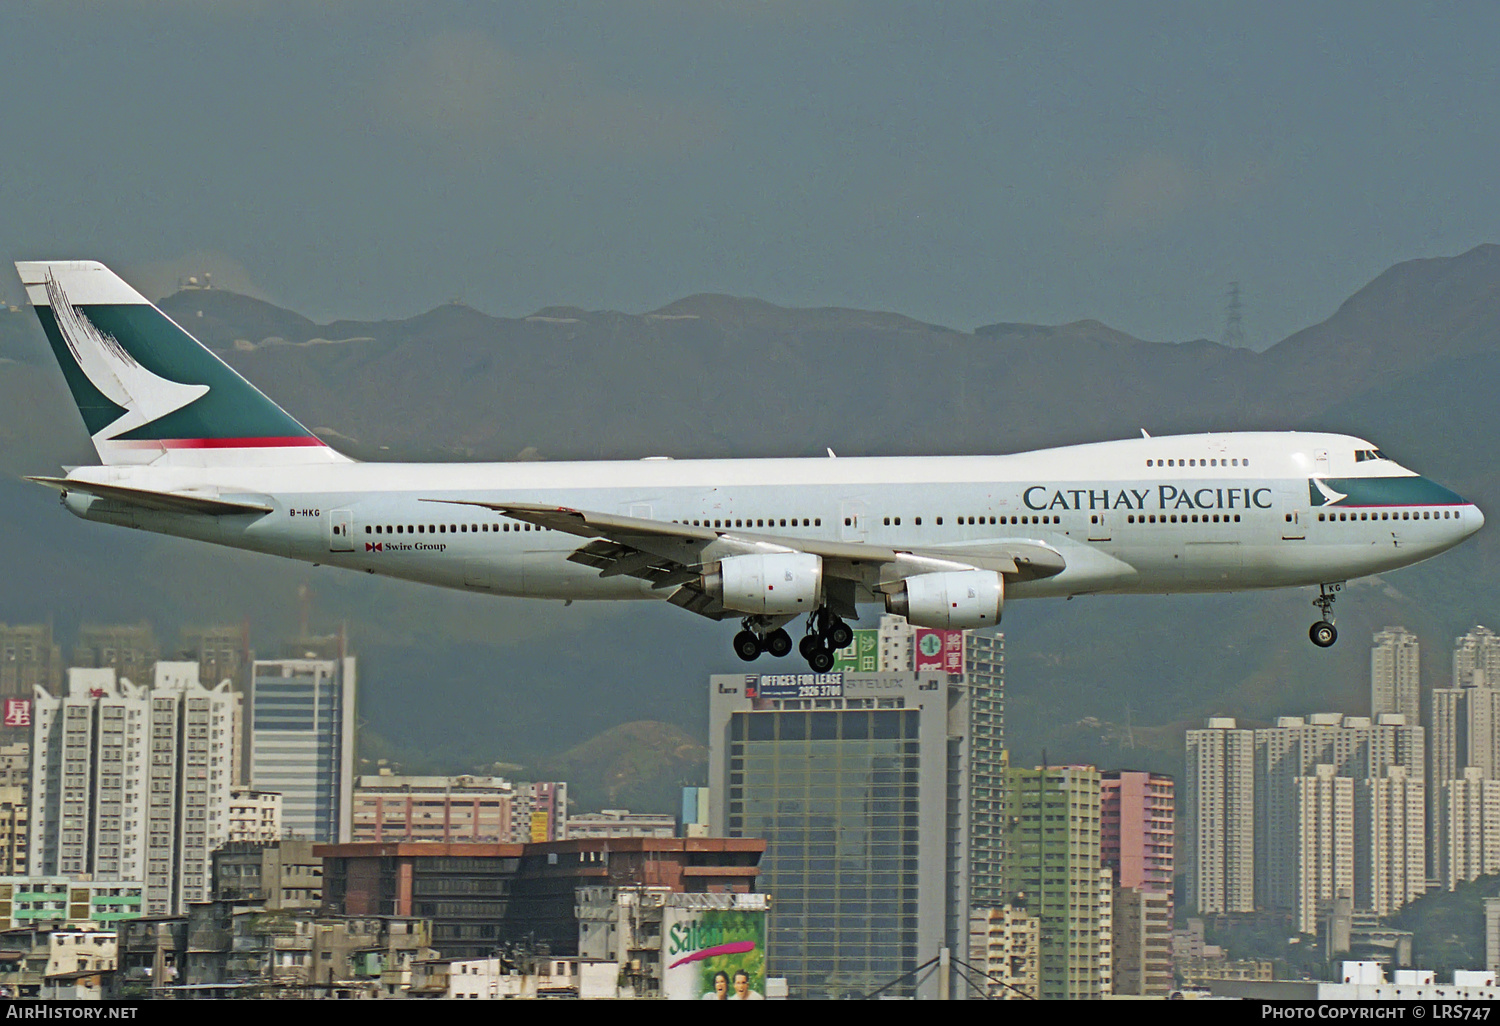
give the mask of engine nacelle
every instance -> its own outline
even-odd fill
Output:
[[[1003,577],[995,571],[973,570],[922,574],[903,579],[898,590],[886,594],[886,611],[905,617],[911,625],[941,629],[969,629],[996,626],[1001,620],[1004,595]]]
[[[704,590],[728,609],[749,614],[778,615],[806,613],[818,607],[822,588],[822,561],[818,555],[795,552],[744,555],[723,558],[718,571],[704,575]]]

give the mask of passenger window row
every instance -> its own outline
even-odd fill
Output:
[[[722,518],[711,520],[705,519],[675,520],[671,522],[700,527],[726,528],[735,527],[778,527],[777,518]],[[821,527],[821,518],[794,518],[780,518],[779,527],[813,526]]]
[[[1241,523],[1241,514],[1232,515],[1226,514],[1198,514],[1188,515],[1164,514],[1136,515],[1127,515],[1127,523],[1163,523]]]
[[[535,530],[539,532],[551,529],[529,524],[511,523],[507,522],[502,524],[489,524],[389,525],[367,525],[363,532],[367,534],[424,534],[509,532],[513,530],[517,532]]]
[[[1248,458],[1236,459],[1190,459],[1186,460],[1178,459],[1157,460],[1147,459],[1144,464],[1148,467],[1238,467],[1247,467],[1251,464]]]
[[[1459,512],[1455,510],[1426,510],[1416,511],[1406,510],[1398,513],[1389,511],[1380,513],[1360,512],[1318,513],[1318,519],[1321,523],[1326,520],[1341,522],[1349,520],[1363,521],[1368,520],[1395,520],[1459,519]]]

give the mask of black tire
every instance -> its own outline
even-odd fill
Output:
[[[835,659],[832,652],[820,647],[807,656],[809,665],[815,673],[825,673],[830,671],[834,665]]]
[[[762,650],[760,639],[751,631],[745,630],[738,633],[733,640],[733,647],[736,654],[744,661],[753,661],[759,656]]]
[[[829,646],[833,651],[841,650],[847,647],[852,643],[854,635],[852,629],[843,620],[833,620],[829,627],[827,634]]]
[[[787,656],[793,648],[791,638],[787,631],[780,628],[764,636],[763,641],[764,649],[772,656],[778,658]]]
[[[798,646],[799,652],[805,659],[810,659],[813,652],[822,647],[821,639],[817,635],[809,634],[802,639]]]
[[[1331,647],[1337,640],[1337,631],[1334,625],[1326,621],[1320,621],[1312,625],[1309,631],[1309,637],[1313,644],[1321,648]]]

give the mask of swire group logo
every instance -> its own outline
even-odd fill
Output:
[[[367,542],[365,545],[365,552],[383,552],[383,543],[371,543]]]

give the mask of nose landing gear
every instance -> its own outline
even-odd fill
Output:
[[[1320,595],[1311,601],[1322,613],[1322,619],[1312,625],[1309,631],[1309,637],[1313,644],[1321,648],[1328,648],[1336,642],[1338,635],[1332,611],[1337,595],[1343,588],[1342,583],[1320,585]]]

